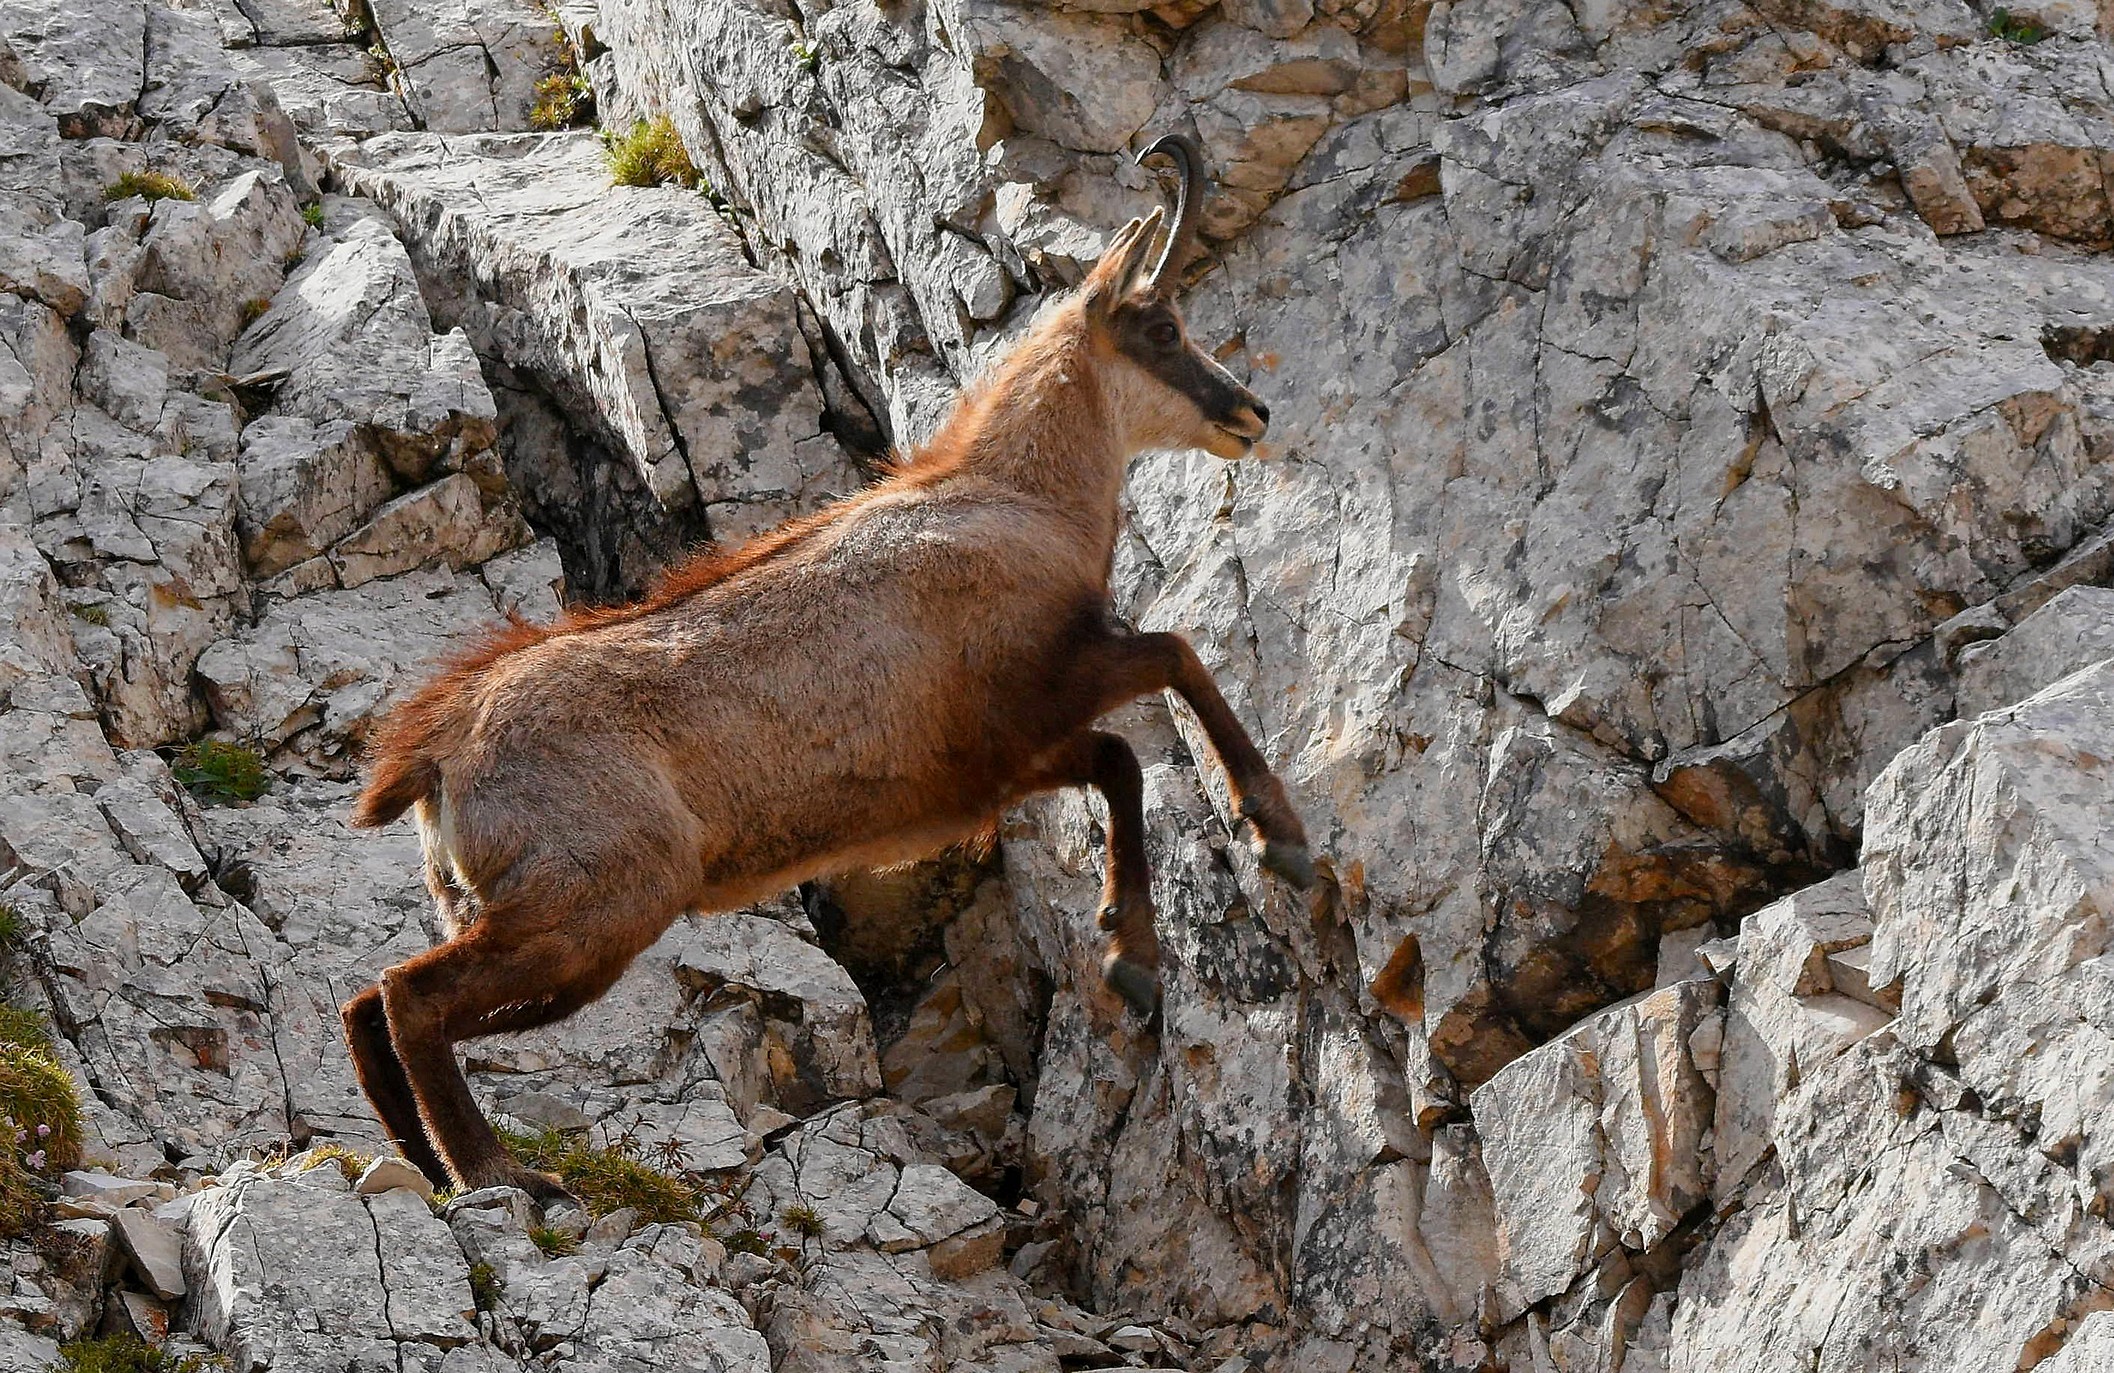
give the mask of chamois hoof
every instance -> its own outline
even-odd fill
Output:
[[[519,1188],[541,1205],[548,1206],[553,1203],[560,1203],[584,1209],[583,1203],[563,1185],[559,1178],[551,1174],[523,1167],[515,1170],[507,1185]]]
[[[1141,1017],[1150,1018],[1158,1008],[1160,996],[1158,978],[1154,972],[1112,953],[1103,963],[1103,980]]]
[[[1315,865],[1306,844],[1264,841],[1259,844],[1258,858],[1261,866],[1302,891],[1310,889],[1316,880]]]

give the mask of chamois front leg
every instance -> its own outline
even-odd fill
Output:
[[[1102,712],[1151,692],[1171,689],[1181,696],[1197,716],[1227,778],[1236,813],[1253,827],[1256,853],[1262,865],[1302,890],[1312,885],[1315,873],[1304,829],[1282,783],[1269,767],[1189,643],[1177,633],[1113,634],[1098,641],[1082,658],[1082,669],[1096,673]]]
[[[1102,793],[1109,811],[1103,897],[1096,924],[1111,936],[1110,947],[1102,961],[1102,977],[1138,1015],[1150,1017],[1159,1002],[1158,945],[1145,844],[1142,771],[1131,747],[1118,734],[1089,730],[1073,737],[1029,780],[1030,790],[1092,786]]]

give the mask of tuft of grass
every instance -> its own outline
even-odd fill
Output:
[[[14,1122],[34,1167],[37,1156],[43,1154],[47,1166],[61,1171],[79,1161],[82,1139],[81,1105],[72,1077],[52,1054],[48,1032],[40,1029],[42,1043],[0,1043],[0,1112]]]
[[[535,98],[529,116],[531,127],[538,130],[555,131],[588,125],[592,122],[596,106],[592,87],[584,76],[576,70],[551,73],[537,81],[533,89]]]
[[[109,616],[107,608],[101,605],[84,605],[73,607],[72,612],[74,618],[88,624],[101,627],[107,627],[109,623]]]
[[[580,1247],[580,1240],[578,1236],[556,1230],[548,1226],[534,1226],[528,1232],[529,1238],[547,1257],[558,1258],[576,1254]]]
[[[152,201],[167,199],[194,202],[197,198],[196,190],[187,182],[173,175],[152,171],[140,172],[128,171],[123,173],[102,192],[105,202],[113,202],[136,196]]]
[[[159,1346],[149,1344],[132,1334],[126,1333],[73,1341],[60,1347],[61,1362],[55,1366],[66,1373],[203,1373],[214,1368],[226,1368],[226,1361],[218,1356],[195,1354],[179,1357]]]
[[[619,185],[647,187],[672,184],[688,189],[697,189],[701,178],[672,122],[664,116],[651,121],[637,120],[629,133],[619,135],[605,134],[606,155],[612,178]]]
[[[0,1046],[43,1053],[49,1056],[54,1043],[52,1030],[44,1015],[37,1011],[0,1002]],[[20,915],[11,907],[0,907],[0,911],[13,918],[17,926],[15,931],[0,938],[11,944],[21,939]]]
[[[504,1292],[504,1285],[491,1264],[479,1262],[469,1266],[468,1277],[475,1307],[478,1311],[488,1312],[496,1309]]]
[[[255,749],[227,741],[201,740],[183,746],[170,766],[176,781],[203,801],[251,801],[264,793],[269,781],[261,754]]]
[[[319,1145],[310,1150],[301,1170],[305,1172],[325,1164],[334,1164],[347,1180],[356,1182],[360,1176],[373,1161],[373,1156],[359,1153],[334,1142]]]
[[[255,297],[244,302],[241,313],[241,325],[245,330],[271,309],[271,299],[263,297]]]
[[[11,903],[0,903],[0,950],[18,947],[28,933],[28,925],[19,908]],[[0,1012],[11,1012],[16,1008],[0,1006]],[[6,1030],[0,1027],[0,1038],[6,1037]]]
[[[1987,32],[1993,37],[2019,45],[2034,45],[2052,36],[2051,30],[2033,20],[2012,15],[2007,8],[2000,7],[1992,12],[1987,24]]]
[[[324,210],[321,204],[318,202],[309,204],[302,209],[302,218],[307,225],[314,228],[321,228],[324,221]]]
[[[823,1217],[815,1207],[806,1203],[793,1203],[785,1207],[781,1214],[780,1219],[789,1231],[805,1240],[819,1238],[825,1233],[826,1227]]]
[[[698,1219],[703,1198],[696,1184],[652,1167],[622,1149],[597,1149],[583,1138],[548,1129],[534,1134],[501,1131],[505,1143],[525,1165],[551,1172],[597,1217],[627,1207],[635,1208],[644,1222],[669,1222]]]

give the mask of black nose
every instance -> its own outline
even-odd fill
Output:
[[[1270,412],[1268,406],[1258,398],[1252,404],[1252,408],[1258,419],[1267,425],[1270,418]]]

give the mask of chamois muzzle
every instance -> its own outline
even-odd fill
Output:
[[[1237,395],[1221,415],[1211,417],[1216,428],[1236,442],[1224,449],[1216,445],[1210,445],[1209,450],[1222,457],[1244,457],[1267,430],[1269,407],[1235,382]]]

